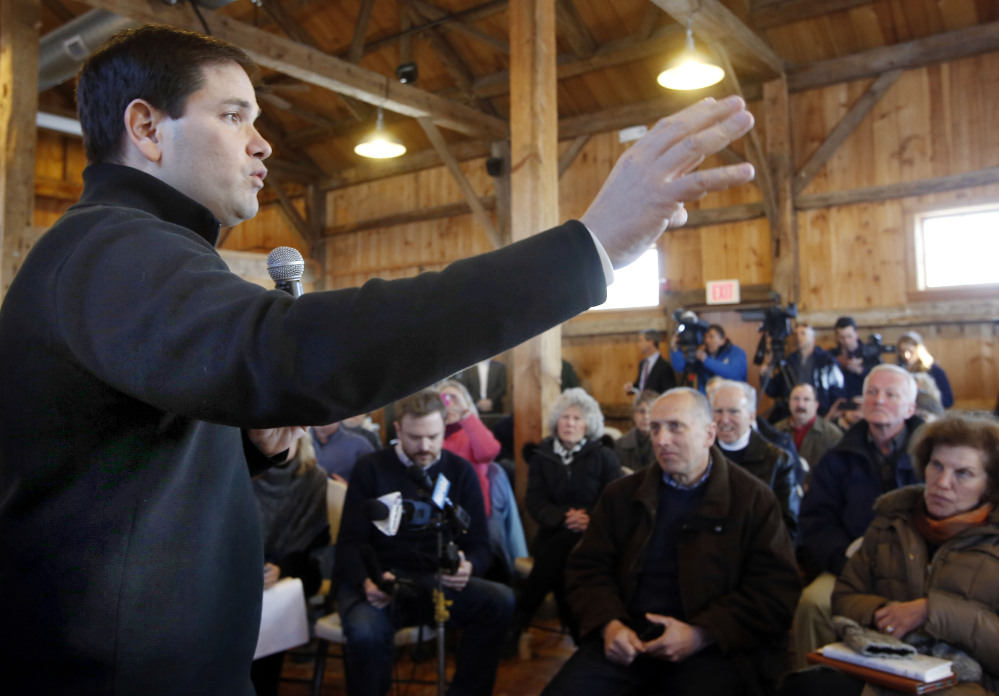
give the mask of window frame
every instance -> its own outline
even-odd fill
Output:
[[[931,288],[925,287],[922,278],[926,266],[922,257],[922,219],[994,210],[999,214],[999,201],[994,197],[979,199],[964,201],[959,204],[938,204],[913,207],[905,212],[906,244],[906,296],[908,301],[940,301],[994,298],[999,294],[999,282],[995,283]]]

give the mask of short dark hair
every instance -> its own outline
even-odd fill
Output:
[[[949,413],[935,421],[921,426],[914,435],[909,447],[915,469],[920,478],[925,479],[925,469],[935,449],[939,446],[967,446],[980,452],[987,477],[985,499],[990,502],[999,503],[999,421],[988,415],[981,415],[961,413]]]
[[[715,331],[722,339],[726,338],[726,334],[724,329],[721,325],[717,324],[710,324],[707,328],[706,332],[709,331]]]
[[[845,328],[850,327],[857,329],[857,325],[855,321],[852,317],[846,316],[838,318],[834,325],[834,329],[837,330]]]
[[[205,85],[204,66],[232,62],[243,68],[251,79],[256,75],[256,65],[242,50],[216,38],[163,25],[147,25],[118,32],[88,58],[79,72],[76,95],[86,154],[89,163],[119,163],[122,158],[125,132],[123,118],[126,107],[135,99],[142,99],[171,118],[182,116],[189,96]]]
[[[421,418],[438,412],[446,421],[447,407],[443,399],[436,390],[428,388],[406,397],[396,402],[394,408],[394,417],[397,423],[401,423],[405,415],[409,415],[415,418]]]
[[[646,329],[640,333],[648,340],[653,343],[658,348],[660,340],[660,335],[659,331],[652,329]]]

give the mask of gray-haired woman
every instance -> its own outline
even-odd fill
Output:
[[[528,485],[526,501],[528,511],[540,526],[532,546],[534,565],[519,595],[513,633],[518,634],[531,618],[549,592],[554,592],[562,620],[571,631],[574,639],[578,639],[576,626],[564,597],[563,584],[566,559],[588,525],[590,513],[605,486],[623,473],[612,442],[603,437],[603,416],[596,400],[580,388],[571,388],[562,393],[552,405],[548,423],[551,434],[538,445],[525,447],[524,456],[529,465]]]

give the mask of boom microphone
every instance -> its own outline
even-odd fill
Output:
[[[267,261],[268,274],[275,283],[276,289],[287,292],[296,298],[303,294],[302,281],[305,265],[304,260],[300,252],[292,247],[282,246],[272,250],[268,256]]]

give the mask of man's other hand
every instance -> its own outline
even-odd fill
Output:
[[[719,101],[708,98],[661,120],[620,157],[600,191],[581,219],[607,251],[614,268],[620,268],[632,262],[652,246],[665,229],[683,225],[688,218],[683,202],[698,200],[708,193],[747,183],[754,177],[753,167],[747,163],[695,171],[706,157],[722,149],[752,128],[754,120],[741,97],[732,96]]]
[[[620,621],[615,619],[609,622],[602,629],[605,657],[612,662],[623,665],[630,665],[637,656],[645,652],[646,648],[635,632]]]
[[[457,571],[454,575],[442,575],[442,584],[448,588],[460,591],[466,586],[472,573],[472,564],[466,560],[463,552],[459,551],[460,562]]]
[[[705,630],[670,617],[650,613],[645,616],[651,622],[663,625],[665,629],[664,633],[658,638],[643,645],[648,655],[661,659],[673,662],[681,662],[712,643]]]
[[[376,608],[381,609],[388,605],[392,600],[392,595],[386,593],[379,589],[378,585],[369,578],[365,578],[363,585],[367,601]],[[383,574],[383,580],[394,581],[396,577],[391,573],[386,571]]]

